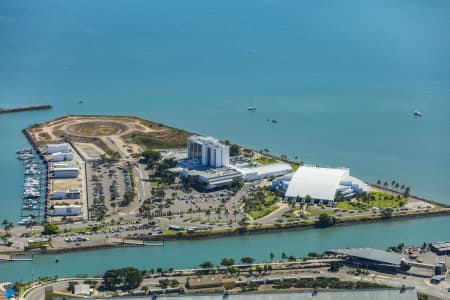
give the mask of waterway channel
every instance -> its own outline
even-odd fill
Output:
[[[183,268],[198,267],[199,263],[208,260],[216,264],[224,257],[232,257],[236,259],[246,256],[251,256],[260,261],[267,261],[271,252],[275,254],[275,259],[280,259],[282,251],[288,255],[301,256],[306,255],[312,251],[321,252],[332,248],[355,247],[375,247],[383,249],[403,241],[408,245],[412,245],[441,240],[450,240],[450,217],[443,217],[416,219],[398,222],[396,221],[373,224],[365,224],[316,230],[294,231],[206,240],[190,241],[178,241],[166,242],[165,247],[130,247],[46,255],[36,255],[33,262],[8,262],[0,263],[0,281],[30,280],[42,276],[48,275],[62,277],[72,276],[78,274],[98,275],[109,269],[118,267],[131,266],[149,270],[153,268]]]

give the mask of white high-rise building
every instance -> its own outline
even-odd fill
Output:
[[[188,138],[188,159],[197,159],[203,166],[207,166],[217,168],[229,165],[229,146],[225,145],[215,138],[209,137],[197,136],[195,135]]]

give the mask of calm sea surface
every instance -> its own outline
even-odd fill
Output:
[[[411,186],[413,193],[450,204],[450,55],[450,1],[293,1],[229,1],[209,0],[189,1],[101,1],[26,1],[6,0],[0,2],[0,107],[48,103],[54,105],[53,110],[0,115],[0,188],[0,219],[18,220],[23,177],[20,162],[15,159],[15,149],[28,144],[19,130],[33,123],[45,121],[63,114],[125,114],[134,115],[229,140],[256,149],[268,148],[272,153],[296,156],[308,163],[350,167],[353,175],[369,181],[392,180]],[[332,236],[323,237],[325,231],[298,232],[234,239],[229,253],[236,255],[241,243],[250,251],[254,242],[270,245],[280,235],[279,247],[298,252],[329,247],[363,245],[364,239],[354,240],[356,230],[366,237],[362,230],[349,228],[331,229]],[[433,220],[397,222],[388,228],[396,231],[394,236],[386,237],[386,225],[370,225],[371,235],[366,244],[383,247],[407,234],[412,242],[435,238],[450,239],[450,217]],[[197,242],[177,242],[166,248],[114,250],[108,252],[131,251],[157,255],[148,262],[164,260],[167,266],[187,266],[175,254],[182,248],[195,249],[194,266],[200,259],[201,253],[213,253],[229,242],[214,240]],[[135,262],[133,258],[111,261],[105,253],[105,265],[90,271],[99,272],[115,261],[120,265]],[[38,258],[36,267],[43,275],[46,258]],[[13,270],[0,263],[0,279]],[[64,274],[62,264],[56,269],[46,269],[50,273]],[[411,115],[416,108],[425,114],[421,119]],[[258,110],[253,113],[246,111],[251,100]],[[266,257],[265,247],[253,256]],[[89,252],[88,257],[94,262],[95,252]],[[272,124],[266,119],[277,119],[280,123]],[[86,254],[69,254],[83,259]],[[18,277],[22,267],[16,266]]]

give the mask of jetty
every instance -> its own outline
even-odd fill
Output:
[[[23,106],[12,108],[0,108],[0,114],[7,113],[21,112],[25,111],[40,110],[51,109],[52,107],[52,105],[31,105],[27,106]]]
[[[143,240],[136,240],[117,238],[110,238],[109,240],[114,243],[125,245],[125,244],[129,245],[148,246],[164,246],[164,242],[160,243],[150,243],[146,242]]]
[[[4,254],[0,255],[0,262],[5,261],[33,261],[33,258],[21,258],[15,257],[11,255],[2,255]]]

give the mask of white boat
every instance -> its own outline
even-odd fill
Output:
[[[256,111],[256,106],[250,105],[249,107],[248,105],[248,110],[251,111]]]
[[[24,186],[25,189],[36,188],[40,187],[39,186],[39,182],[38,184],[32,183],[25,183]]]
[[[27,218],[20,219],[22,220],[17,223],[20,225],[26,225],[31,221],[31,217],[27,217]]]
[[[41,182],[37,179],[31,178],[32,177],[27,177],[24,181],[25,184],[35,184],[39,185],[40,183]]]
[[[39,204],[39,200],[35,199],[23,199],[23,205],[35,205]]]
[[[22,209],[27,210],[37,210],[40,208],[36,205],[28,204],[29,205],[24,205],[23,204]]]
[[[423,115],[420,111],[416,110],[417,111],[414,111],[413,115],[417,117],[421,117]]]
[[[40,193],[39,191],[31,190],[25,190],[23,193],[23,198],[38,198],[40,197]]]
[[[17,150],[16,153],[17,154],[30,154],[32,153],[32,149],[30,148],[21,148]]]
[[[25,160],[35,158],[35,155],[27,153],[23,153],[25,154],[20,154],[16,157],[21,160]]]

